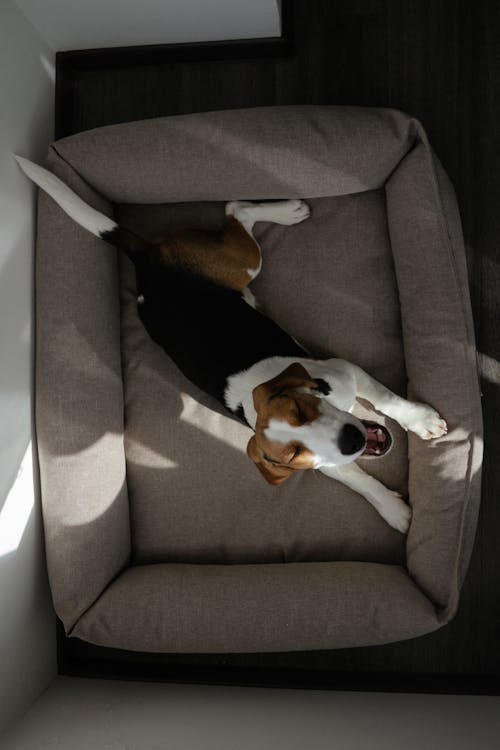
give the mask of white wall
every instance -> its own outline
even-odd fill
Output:
[[[277,36],[281,34],[278,0],[139,0],[15,0],[31,22],[57,51],[133,45],[191,42]]]
[[[0,363],[0,710],[0,730],[24,711],[48,684],[56,673],[54,619],[45,571],[40,507],[35,498],[30,445],[32,434],[33,280],[32,276],[35,223],[35,196],[33,188],[21,174],[11,155],[12,151],[39,160],[43,158],[53,137],[54,86],[53,75],[54,53],[13,4],[8,0],[0,2]]]
[[[14,730],[1,743],[2,750],[94,750],[99,747],[114,750],[236,750],[365,750],[497,750],[500,733],[500,697],[480,697],[353,693],[177,685],[91,680],[58,677]]]

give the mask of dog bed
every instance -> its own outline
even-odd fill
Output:
[[[185,379],[161,349],[149,339],[138,318],[134,270],[128,259],[72,222],[45,194],[40,194],[36,273],[36,424],[48,571],[54,606],[67,634],[103,646],[149,652],[252,652],[327,649],[380,644],[419,636],[445,625],[456,613],[474,538],[480,494],[482,426],[473,329],[461,227],[453,190],[418,121],[395,110],[299,105],[201,113],[115,125],[77,134],[51,144],[47,165],[90,204],[151,240],[167,225],[221,226],[226,200],[305,198],[313,210],[310,220],[292,227],[260,223],[254,228],[263,251],[263,271],[252,287],[262,309],[305,345],[314,356],[335,356],[353,361],[400,395],[431,404],[448,422],[447,438],[426,443],[388,420],[396,445],[385,458],[360,460],[365,470],[408,496],[414,514],[407,538],[389,527],[362,497],[316,471],[301,472],[277,488],[266,484],[244,452],[251,432]],[[355,413],[367,418],[374,414],[367,403],[358,403]]]

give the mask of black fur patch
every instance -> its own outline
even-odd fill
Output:
[[[214,396],[226,407],[224,396],[228,376],[247,369],[260,360],[273,356],[304,357],[306,351],[273,321],[246,303],[240,293],[191,272],[159,263],[154,252],[155,246],[127,229],[117,227],[100,235],[102,239],[125,252],[135,264],[137,281],[138,314],[151,338],[161,346],[187,378],[205,392]],[[246,422],[242,408],[234,415]]]
[[[247,304],[239,292],[220,286],[209,280],[179,269],[147,263],[136,263],[137,277],[137,294],[144,296],[144,303],[138,306],[138,313],[151,338],[162,347],[188,379],[205,392],[214,396],[225,406],[224,396],[227,378],[233,374],[247,369],[259,361],[274,356],[303,357],[306,353],[290,336],[273,321]]]
[[[233,412],[235,417],[242,422],[248,426],[249,426],[247,421],[245,415],[244,409],[242,404],[240,404],[235,412]]]
[[[316,388],[315,390],[319,391],[322,394],[326,396],[330,394],[332,390],[330,386],[324,379],[320,378],[315,378]]]
[[[115,229],[99,233],[101,237],[105,242],[113,245],[124,252],[135,262],[143,255],[147,254],[151,248],[151,244],[139,236],[132,232],[121,227],[116,227]]]

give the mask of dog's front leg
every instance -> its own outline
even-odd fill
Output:
[[[398,422],[406,430],[410,430],[425,440],[441,437],[447,433],[447,424],[433,408],[426,404],[409,401],[398,396],[369,375],[358,366],[348,363],[356,380],[357,396],[367,400],[379,411]]]
[[[320,471],[328,476],[338,480],[365,498],[389,525],[402,533],[407,533],[411,517],[411,509],[404,501],[401,495],[397,492],[390,490],[377,480],[365,472],[355,463],[345,465],[320,467]]]

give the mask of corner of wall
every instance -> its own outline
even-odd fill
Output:
[[[36,216],[36,196],[32,186],[21,173],[12,157],[13,152],[38,160],[42,159],[53,136],[54,124],[55,54],[10,0],[0,5],[0,27],[2,31],[0,50],[0,89],[2,93],[2,116],[0,134],[0,315],[2,322],[0,337],[0,429],[2,436],[2,451],[0,455],[0,586],[2,605],[0,612],[0,733],[25,712],[56,675],[55,617],[52,606],[45,565],[42,522],[32,458],[33,424],[33,267]]]

